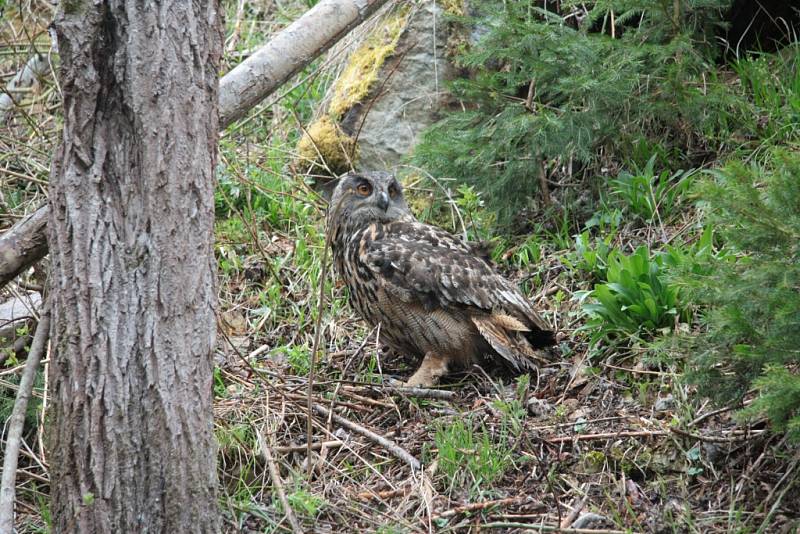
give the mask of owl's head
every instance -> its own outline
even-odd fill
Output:
[[[391,173],[381,171],[351,172],[341,177],[333,193],[329,207],[330,226],[335,229],[343,229],[347,235],[357,229],[375,222],[381,222],[386,223],[397,220],[413,218],[404,198],[401,185]]]

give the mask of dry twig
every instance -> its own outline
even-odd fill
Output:
[[[282,480],[277,466],[270,448],[260,431],[256,427],[257,440],[267,463],[270,474],[275,490],[282,505],[285,514],[292,528],[294,534],[301,534],[304,532],[297,519],[286,496]]]
[[[466,504],[434,515],[433,519],[453,517],[457,515],[476,511],[483,510],[497,506],[506,506],[524,503],[530,499],[527,495],[507,498]]]
[[[14,524],[14,512],[15,490],[17,463],[25,417],[28,402],[31,395],[37,369],[44,351],[49,334],[50,318],[49,306],[45,304],[33,341],[20,382],[19,390],[16,398],[10,421],[3,465],[2,483],[0,485],[0,532],[12,532]]]
[[[366,386],[357,388],[353,387],[345,387],[344,389],[350,391],[356,391],[364,393],[370,392],[373,393],[380,393],[387,392],[391,394],[395,394],[412,397],[451,401],[458,397],[458,393],[454,391],[439,389],[433,389],[416,387],[394,386],[384,384],[380,386]]]
[[[360,425],[332,412],[319,404],[314,404],[313,409],[322,416],[330,419],[339,425],[349,429],[363,436],[380,445],[393,455],[409,464],[414,470],[418,470],[421,465],[419,461],[407,451],[392,441],[369,430]]]

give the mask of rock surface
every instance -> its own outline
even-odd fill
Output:
[[[395,52],[383,66],[370,101],[345,115],[343,127],[358,136],[360,155],[357,167],[365,170],[390,169],[400,163],[402,158],[413,150],[420,133],[439,118],[439,112],[450,96],[445,89],[445,81],[453,76],[453,68],[447,58],[448,31],[442,8],[432,2],[425,2],[410,15]],[[357,128],[363,122],[359,132]]]

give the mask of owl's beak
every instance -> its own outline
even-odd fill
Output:
[[[384,211],[388,210],[389,202],[389,197],[387,193],[382,190],[379,194],[377,201],[377,206]]]

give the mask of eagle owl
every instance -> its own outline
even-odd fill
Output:
[[[466,368],[474,364],[499,364],[519,373],[533,370],[537,349],[554,344],[554,335],[515,286],[501,276],[467,243],[441,229],[417,221],[408,208],[400,185],[392,174],[381,172],[361,172],[343,175],[333,193],[328,214],[328,229],[336,270],[349,289],[351,304],[364,320],[373,327],[380,324],[381,339],[397,352],[421,358],[421,365],[405,384],[409,386],[430,386],[450,371]]]

